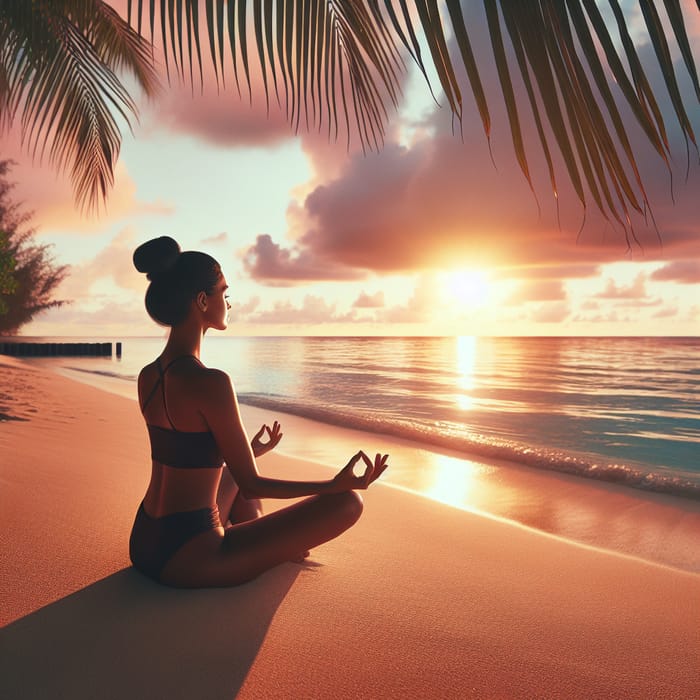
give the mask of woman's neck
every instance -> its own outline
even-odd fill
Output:
[[[188,355],[200,358],[200,350],[203,333],[202,328],[195,328],[186,324],[182,324],[171,328],[170,334],[162,355],[173,359],[177,357]]]

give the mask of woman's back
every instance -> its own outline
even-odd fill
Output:
[[[223,458],[200,410],[201,388],[207,370],[193,356],[181,356],[168,361],[157,360],[143,368],[138,380],[139,399],[151,442],[153,463],[151,480],[144,502],[147,511],[156,518],[177,511],[197,509],[215,503]]]

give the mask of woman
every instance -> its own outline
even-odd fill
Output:
[[[151,280],[146,296],[146,309],[155,322],[171,327],[168,340],[160,357],[140,371],[138,382],[139,401],[151,440],[152,470],[149,486],[137,514],[130,538],[130,556],[135,567],[158,582],[177,587],[237,586],[284,561],[304,559],[310,549],[339,535],[356,522],[362,511],[362,500],[355,490],[367,488],[387,467],[387,455],[377,455],[373,461],[360,450],[332,480],[312,482],[279,480],[260,476],[255,459],[274,448],[282,437],[279,424],[263,425],[250,442],[241,421],[235,392],[226,372],[205,367],[199,359],[202,339],[207,329],[225,330],[228,318],[227,284],[218,263],[209,255],[195,251],[182,252],[173,238],[161,237],[144,243],[134,253],[134,266]],[[310,497],[267,516],[260,516],[258,498],[293,498]],[[356,477],[352,470],[359,461],[365,465],[364,475]]]

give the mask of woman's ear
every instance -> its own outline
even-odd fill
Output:
[[[196,301],[198,307],[201,311],[205,311],[207,306],[207,294],[203,291],[197,294]]]

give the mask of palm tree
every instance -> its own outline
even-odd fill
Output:
[[[119,152],[121,136],[117,120],[120,116],[127,122],[136,115],[136,105],[123,83],[119,73],[129,71],[146,95],[154,95],[159,85],[152,59],[151,45],[125,22],[111,6],[100,0],[3,0],[0,4],[0,133],[16,120],[20,119],[23,143],[34,156],[45,157],[47,148],[50,162],[60,168],[70,167],[76,198],[82,204],[94,208],[105,198],[113,182],[113,172]]]
[[[267,100],[277,99],[294,125],[327,127],[329,138],[336,138],[340,128],[357,134],[364,148],[381,148],[390,109],[399,104],[401,77],[412,60],[427,77],[429,67],[437,76],[444,98],[458,123],[463,119],[463,91],[472,92],[487,139],[490,133],[492,101],[488,101],[472,46],[475,28],[465,20],[465,0],[335,0],[172,0],[128,1],[126,23],[100,0],[4,0],[0,13],[0,116],[11,121],[20,103],[30,144],[54,138],[51,154],[59,165],[71,160],[78,201],[93,204],[105,195],[120,140],[107,102],[123,113],[136,111],[115,70],[128,67],[149,95],[156,89],[147,41],[160,40],[170,79],[203,80],[203,61],[211,60],[219,84],[231,70],[239,91],[244,79],[250,92],[252,67],[248,41],[253,44]],[[531,112],[555,197],[559,189],[553,148],[560,153],[566,173],[584,207],[589,200],[628,230],[632,209],[646,215],[648,203],[619,103],[624,103],[667,168],[670,157],[666,123],[631,34],[629,19],[617,0],[481,0],[515,152],[522,171],[533,187],[520,124],[524,112]],[[637,0],[647,40],[653,48],[673,110],[686,142],[697,147],[686,105],[700,101],[700,86],[680,0],[664,0],[662,15],[653,0]],[[673,39],[694,87],[694,95],[681,94],[669,40]],[[516,100],[517,88],[525,91],[528,103]],[[73,70],[80,74],[80,85],[73,80]],[[696,12],[686,0],[685,12]],[[83,95],[89,84],[90,104]]]

